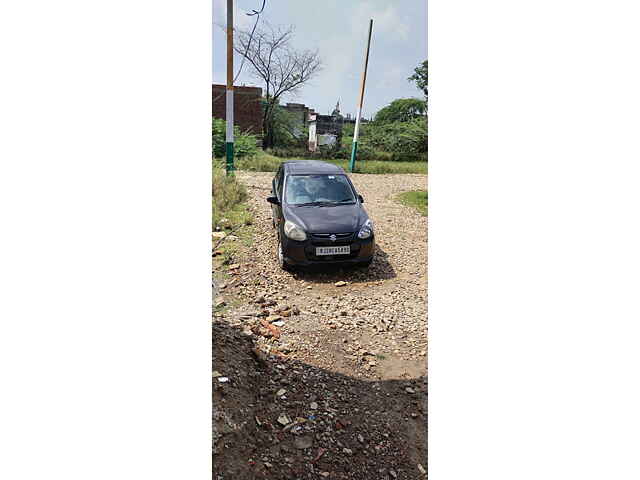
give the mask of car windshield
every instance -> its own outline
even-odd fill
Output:
[[[350,184],[346,176],[341,174],[331,175],[322,174],[324,175],[293,175],[288,177],[286,184],[286,192],[285,197],[286,203],[294,205],[333,205],[355,203],[355,196]]]

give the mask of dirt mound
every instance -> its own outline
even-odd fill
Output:
[[[214,479],[296,479],[301,478],[366,479],[405,479],[424,478],[420,470],[426,462],[426,379],[384,381],[380,382],[364,381],[277,355],[268,355],[254,347],[253,335],[216,321],[213,325],[214,343],[214,367],[223,377],[214,377]]]
[[[256,404],[255,397],[261,386],[260,377],[266,373],[265,365],[258,361],[252,353],[253,343],[247,336],[223,323],[214,321],[212,326],[213,344],[213,443],[214,479],[217,478],[215,473],[225,474],[219,478],[252,478],[250,465],[237,462],[237,457],[248,458],[254,453],[251,443],[247,439],[257,435],[257,426],[254,420]]]

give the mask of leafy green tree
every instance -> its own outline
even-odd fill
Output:
[[[381,109],[375,116],[375,123],[380,124],[385,124],[395,122],[406,122],[424,116],[426,112],[426,101],[414,98],[408,98],[404,99],[396,99],[389,105]]]
[[[426,60],[416,67],[413,74],[407,79],[410,81],[414,81],[419,89],[423,90],[426,100],[428,97],[428,60]]]

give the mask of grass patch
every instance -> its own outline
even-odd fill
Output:
[[[247,206],[248,195],[245,186],[238,182],[235,176],[227,176],[225,171],[214,164],[213,173],[213,189],[212,222],[213,230],[220,229],[234,229],[241,226],[252,224],[252,216]]]
[[[242,229],[234,231],[233,235],[235,239],[229,238],[225,238],[215,249],[216,254],[214,263],[219,265],[228,266],[232,264],[240,262],[245,253],[248,251],[253,244],[254,231],[252,226],[244,226]],[[218,243],[218,240],[214,240],[213,244]]]
[[[419,191],[411,191],[402,193],[398,195],[398,200],[403,204],[416,209],[420,213],[425,216],[427,215],[428,197],[428,192],[423,190]]]
[[[215,251],[220,253],[216,257],[219,264],[227,266],[233,264],[239,253],[240,249],[236,243],[236,241],[232,241],[227,239],[219,245],[219,246]]]
[[[251,245],[253,216],[247,205],[248,194],[245,186],[239,182],[235,176],[227,176],[225,170],[214,163],[213,175],[212,231],[221,230],[234,237],[227,237],[223,240],[213,239],[211,244],[214,248],[214,265],[228,265],[234,263],[244,249]],[[219,273],[216,278],[221,279]]]
[[[377,161],[379,160],[358,160],[356,164],[356,173],[373,174],[427,174],[427,162]],[[235,162],[236,167],[240,170],[263,172],[276,172],[280,164],[285,161],[300,160],[306,160],[297,158],[281,158],[262,152],[254,157],[237,159]],[[339,166],[348,171],[349,160],[323,159],[322,160]],[[217,160],[216,165],[222,165],[222,161]]]
[[[368,160],[364,161],[358,161],[356,164],[356,173],[373,174],[427,174],[427,162],[410,162],[388,161],[375,161]],[[348,170],[348,161],[344,160],[345,161],[332,161],[337,164],[338,164],[346,170]]]

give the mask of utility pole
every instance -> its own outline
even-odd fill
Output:
[[[233,79],[234,75],[233,70],[233,31],[234,27],[233,20],[233,0],[227,0],[227,74],[226,97],[226,169],[227,175],[232,175],[234,170],[234,134],[233,130],[234,122],[234,102]]]
[[[354,136],[351,156],[349,168],[351,173],[355,168],[357,149],[357,144],[359,132],[360,120],[361,119],[364,94],[367,72],[371,38],[372,33],[373,19],[370,19],[367,44],[365,57],[364,68],[362,76],[359,101],[357,111],[356,121],[354,131]]]

